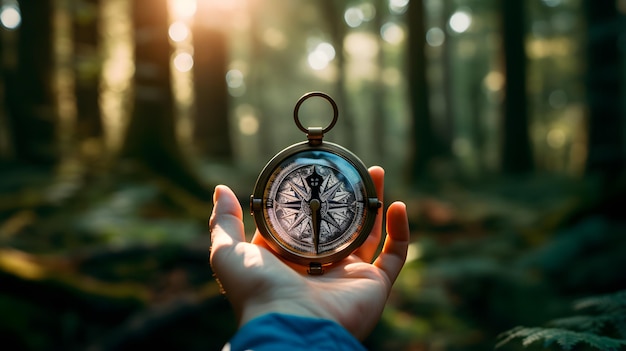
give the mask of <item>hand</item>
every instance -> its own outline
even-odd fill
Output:
[[[358,339],[363,340],[375,326],[381,315],[392,285],[405,262],[409,239],[409,232],[406,207],[401,201],[391,204],[387,211],[387,236],[381,253],[372,263],[382,236],[382,212],[377,216],[376,223],[370,235],[363,245],[347,258],[326,268],[323,276],[311,276],[305,273],[306,268],[283,260],[275,256],[257,229],[250,243],[245,240],[242,210],[235,195],[228,187],[221,185],[215,188],[213,212],[209,222],[212,243],[210,261],[213,271],[234,308],[241,326],[256,317],[269,313],[279,313],[332,320],[340,324]],[[384,169],[372,166],[369,171],[377,190],[377,197],[383,200]]]

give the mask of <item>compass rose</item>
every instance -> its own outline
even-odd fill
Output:
[[[319,246],[332,241],[345,232],[355,217],[355,195],[349,191],[352,187],[342,175],[332,168],[320,165],[300,167],[287,175],[280,186],[274,202],[277,218],[281,225],[290,236],[299,239],[310,238],[310,242],[318,253]]]

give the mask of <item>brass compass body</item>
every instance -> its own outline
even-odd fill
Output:
[[[307,134],[308,140],[287,147],[272,158],[258,177],[251,199],[251,211],[258,229],[273,250],[285,259],[309,267],[309,274],[322,274],[325,266],[345,258],[361,245],[372,230],[380,203],[372,180],[366,168],[356,155],[338,144],[323,141],[323,135],[333,127],[338,117],[338,109],[332,98],[322,92],[310,92],[299,99],[294,111],[294,119],[298,128]],[[333,121],[326,127],[303,127],[298,116],[299,106],[310,97],[322,97],[330,102],[334,111]]]

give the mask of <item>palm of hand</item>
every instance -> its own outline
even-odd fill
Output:
[[[272,253],[264,239],[257,232],[250,243],[246,243],[242,219],[242,211],[234,194],[227,187],[217,187],[214,212],[210,222],[212,237],[211,264],[215,273],[239,317],[241,326],[257,316],[273,312],[328,319],[335,321],[343,326],[357,338],[363,339],[374,326],[381,314],[391,287],[405,260],[409,234],[405,206],[400,203],[393,203],[388,210],[388,239],[379,257],[371,264],[382,236],[382,214],[378,216],[374,229],[364,244],[347,258],[327,269],[323,276],[306,275],[305,268],[281,260]],[[383,199],[383,170],[375,166],[370,171],[378,192],[379,198]]]

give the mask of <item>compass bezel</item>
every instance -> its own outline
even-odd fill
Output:
[[[373,228],[380,205],[374,184],[365,165],[354,153],[335,143],[324,141],[319,144],[313,144],[307,140],[285,148],[273,157],[265,166],[257,179],[251,199],[251,211],[257,228],[272,250],[289,261],[302,265],[327,265],[340,260],[348,256],[364,243]],[[362,225],[355,239],[342,249],[314,255],[304,255],[285,244],[278,234],[273,231],[271,224],[267,223],[265,212],[266,200],[264,196],[272,183],[272,177],[276,175],[277,168],[290,158],[306,151],[320,151],[334,154],[346,161],[358,174],[362,182],[365,191],[364,198],[364,205]]]

